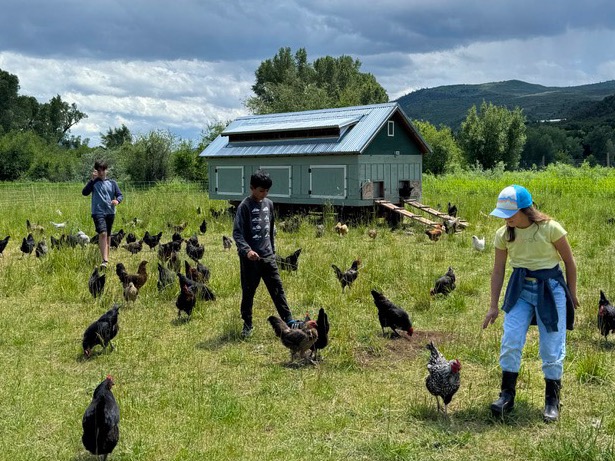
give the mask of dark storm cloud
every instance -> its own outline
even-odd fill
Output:
[[[193,59],[211,61],[227,61],[271,57],[282,46],[305,47],[310,56],[350,54],[362,56],[384,52],[422,53],[460,47],[471,43],[558,35],[571,28],[598,29],[615,29],[615,2],[605,0],[544,2],[523,0],[506,2],[479,0],[470,1],[354,0],[274,1],[256,0],[210,1],[188,0],[163,1],[141,0],[4,0],[0,23],[0,49],[35,56],[105,59]]]

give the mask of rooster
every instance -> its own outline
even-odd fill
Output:
[[[153,250],[159,243],[162,236],[162,232],[153,235],[148,232],[150,231],[146,231],[143,237],[143,242],[147,245],[149,246],[150,250]]]
[[[232,246],[233,242],[232,239],[224,235],[222,237],[223,248],[226,250],[230,250]]]
[[[615,308],[606,297],[603,291],[600,291],[600,296],[598,314],[597,321],[600,332],[604,337],[606,342],[607,337],[609,333],[615,333]]]
[[[447,272],[441,277],[436,280],[434,288],[430,289],[430,293],[433,297],[437,294],[441,294],[446,295],[453,291],[456,287],[455,283],[456,279],[455,274],[452,267],[449,266]]]
[[[271,325],[277,337],[279,337],[283,345],[289,349],[291,353],[291,363],[297,356],[305,360],[309,360],[306,354],[316,342],[318,338],[317,328],[317,324],[314,320],[309,320],[305,322],[302,328],[298,329],[291,329],[281,318],[274,316],[269,316],[267,319]]]
[[[119,279],[123,286],[129,284],[127,283],[132,282],[137,289],[140,290],[147,280],[148,276],[146,269],[147,261],[143,259],[140,263],[138,267],[137,274],[129,274],[126,270],[125,266],[121,263],[116,263],[116,273]]]
[[[167,287],[174,284],[175,280],[176,274],[171,270],[165,267],[158,261],[158,279],[157,286],[159,291],[163,290]]]
[[[358,268],[361,263],[360,259],[353,261],[351,267],[347,271],[343,272],[333,263],[331,267],[334,269],[336,276],[340,282],[342,287],[342,292],[348,285],[349,289],[358,276]]]
[[[460,374],[461,364],[459,360],[455,359],[449,361],[440,353],[432,341],[426,347],[431,353],[427,366],[429,374],[426,379],[426,386],[428,390],[436,399],[438,411],[440,411],[440,406],[439,397],[442,398],[444,406],[444,413],[447,414],[447,407],[460,386]]]
[[[432,241],[438,241],[444,232],[443,225],[439,223],[438,223],[434,225],[432,229],[429,229],[425,231],[425,233],[429,238]]]
[[[32,233],[29,233],[27,237],[23,238],[22,243],[20,247],[21,252],[23,253],[22,256],[29,255],[33,252],[34,249],[36,244],[34,239]]]
[[[3,256],[3,252],[5,249],[10,239],[10,235],[7,235],[4,239],[0,240],[0,256]]]
[[[472,239],[472,244],[474,249],[478,251],[484,251],[485,249],[485,238],[479,238],[473,234]]]
[[[103,455],[103,461],[107,459],[107,455],[111,453],[119,441],[119,425],[120,413],[119,408],[111,390],[115,382],[109,374],[104,381],[97,386],[94,392],[92,400],[85,412],[82,419],[82,427],[83,431],[82,442],[85,448],[93,455]]]
[[[391,328],[394,337],[400,337],[400,335],[397,331],[398,328],[406,332],[411,337],[413,333],[413,327],[408,313],[394,304],[382,294],[375,290],[371,290],[374,302],[378,310],[378,318],[382,329],[383,337],[385,327]]]
[[[296,271],[298,267],[298,259],[301,253],[302,249],[300,248],[290,255],[284,258],[276,254],[275,257],[276,263],[279,269],[289,271]]]
[[[329,325],[328,316],[325,311],[324,308],[320,308],[316,322],[316,330],[318,335],[317,339],[311,347],[312,355],[312,359],[317,359],[318,355],[318,351],[323,349],[328,346],[328,342]],[[306,321],[310,320],[309,316],[310,315],[306,316]]]
[[[105,284],[106,280],[106,274],[100,272],[98,266],[96,266],[93,271],[88,281],[88,287],[89,291],[92,295],[95,298],[101,295],[104,289]]]
[[[99,345],[106,349],[107,345],[111,345],[112,350],[114,348],[111,341],[117,334],[119,330],[119,321],[118,316],[120,305],[115,303],[112,308],[105,313],[97,320],[90,325],[88,327],[85,331],[83,337],[82,345],[85,357],[89,357],[94,346]]]

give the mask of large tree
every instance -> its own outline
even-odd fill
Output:
[[[452,171],[463,165],[463,158],[460,147],[454,137],[451,129],[447,126],[441,125],[439,129],[427,121],[412,121],[431,148],[432,152],[423,156],[423,171],[435,174],[441,174]]]
[[[255,73],[256,81],[252,88],[256,95],[246,100],[246,107],[256,114],[288,112],[335,107],[341,107],[388,102],[388,95],[372,74],[360,72],[361,62],[346,55],[336,58],[328,56],[317,59],[312,63],[308,62],[306,49],[301,48],[293,56],[289,47],[280,49],[277,55],[262,62]]]
[[[106,134],[100,133],[101,139],[102,144],[105,149],[114,149],[119,147],[126,143],[130,144],[132,141],[132,135],[130,131],[124,123],[120,128],[109,128]]]
[[[504,107],[499,107],[483,101],[478,112],[475,105],[471,107],[465,120],[462,124],[459,136],[459,141],[468,164],[472,165],[478,163],[484,168],[493,168],[500,162],[504,163],[507,169],[512,170],[518,168],[521,155],[526,139],[525,117],[519,107],[511,111]]]

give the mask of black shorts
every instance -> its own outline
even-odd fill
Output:
[[[95,225],[95,229],[98,234],[104,233],[111,234],[112,226],[114,221],[115,215],[113,214],[109,214],[105,215],[93,215],[92,217]]]

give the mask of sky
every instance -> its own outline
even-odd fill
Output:
[[[248,114],[244,102],[253,95],[254,73],[262,61],[275,57],[280,48],[306,49],[309,62],[323,56],[351,56],[362,63],[361,71],[372,73],[393,100],[418,89],[457,84],[475,84],[516,79],[535,84],[562,87],[589,84],[615,79],[615,3],[611,0],[513,0],[60,0],[3,0],[0,21],[0,69],[18,76],[21,95],[34,96],[41,104],[59,94],[65,102],[73,103],[89,116],[72,129],[71,134],[90,139],[90,147],[100,143],[100,134],[125,124],[134,135],[144,135],[154,130],[168,130],[179,138],[197,141],[210,124],[229,121]]]

